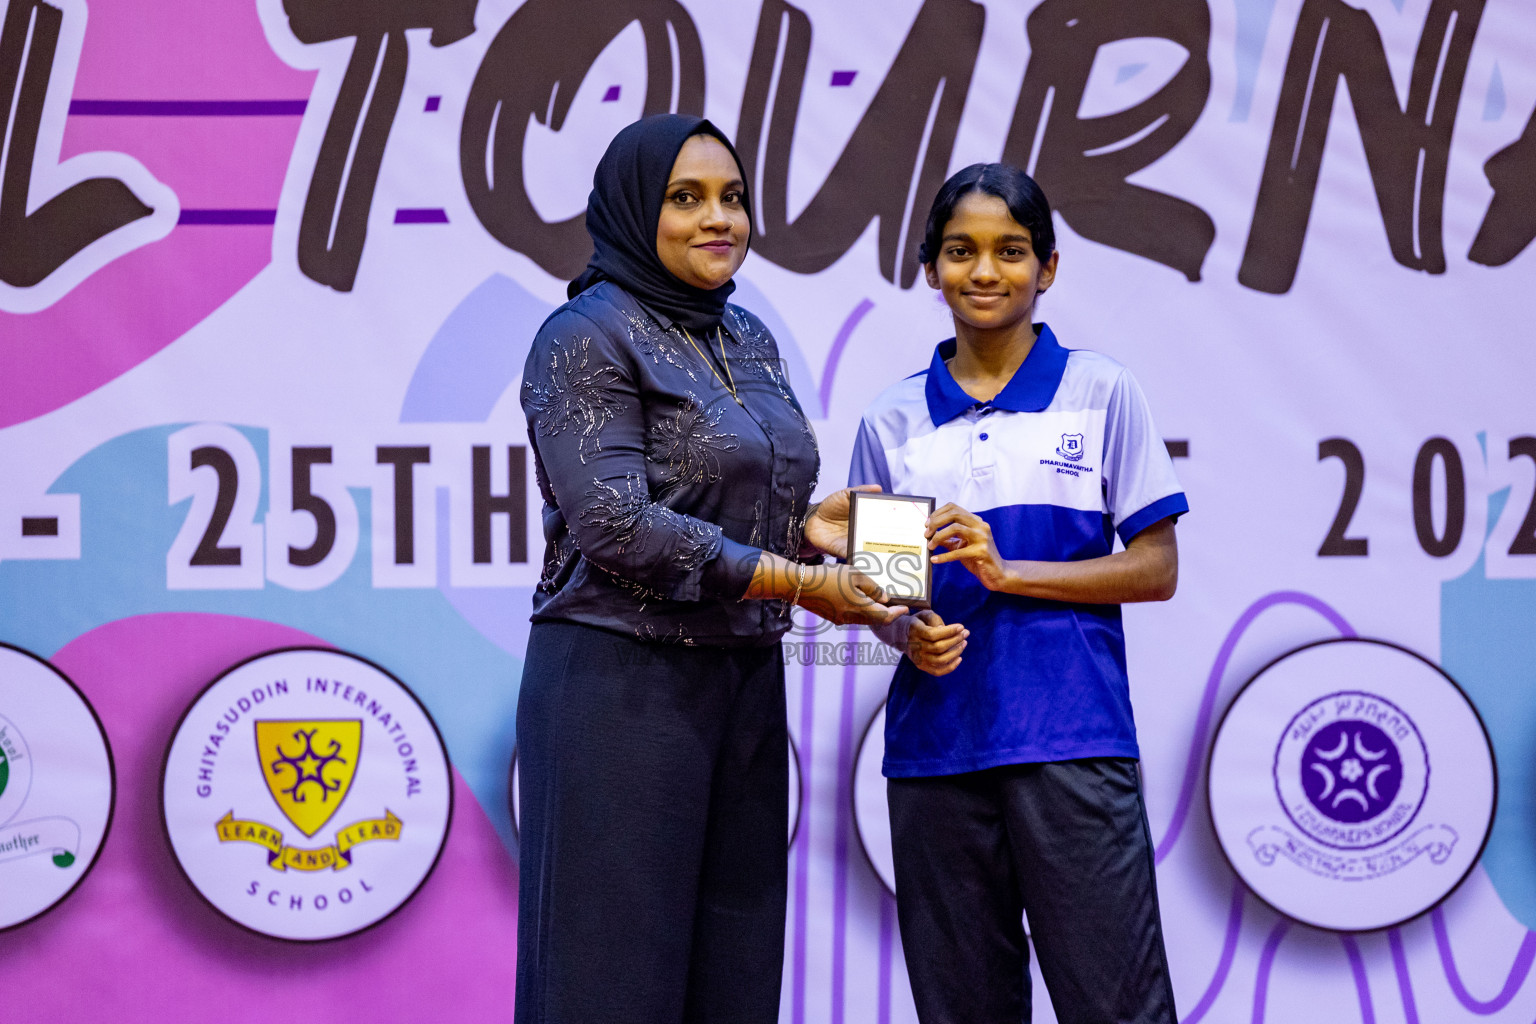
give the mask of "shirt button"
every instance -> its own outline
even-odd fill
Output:
[[[983,432],[979,435],[979,439],[983,441],[988,440],[989,436],[987,432]]]

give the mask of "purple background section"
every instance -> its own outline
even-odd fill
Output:
[[[178,217],[178,225],[274,225],[276,220],[276,209],[182,209]]]
[[[1352,626],[1332,607],[1312,595],[1293,591],[1278,591],[1258,599],[1242,613],[1223,641],[1207,680],[1200,704],[1178,799],[1167,830],[1156,846],[1155,860],[1159,865],[1166,858],[1181,835],[1191,809],[1196,786],[1200,776],[1209,732],[1214,714],[1217,695],[1239,641],[1256,619],[1267,609],[1281,605],[1294,604],[1313,610],[1326,619],[1342,636],[1353,637],[1357,635]]]
[[[503,274],[493,274],[469,293],[442,323],[420,358],[402,402],[401,423],[440,422],[477,423],[485,421],[505,391],[519,379],[534,333],[554,308]]]
[[[122,100],[77,99],[70,101],[69,112],[70,116],[119,116],[138,117],[161,116],[177,117],[276,116],[302,116],[307,108],[307,100]]]
[[[448,224],[449,220],[446,211],[440,208],[401,208],[396,211],[394,220],[395,224]]]
[[[1536,932],[1528,931],[1522,940],[1502,988],[1491,1000],[1479,1000],[1468,991],[1456,966],[1445,921],[1444,908],[1436,907],[1430,916],[1437,951],[1448,983],[1459,1002],[1468,1010],[1479,1015],[1493,1014],[1501,1010],[1511,1002],[1526,980],[1536,959]]]

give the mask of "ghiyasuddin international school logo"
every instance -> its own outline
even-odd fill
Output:
[[[0,929],[16,926],[47,911],[69,895],[93,865],[110,823],[114,794],[113,769],[105,735],[93,710],[73,684],[46,661],[0,643]]]
[[[289,823],[307,838],[315,836],[336,814],[352,785],[362,747],[363,719],[332,721],[254,720],[254,730],[260,765],[269,793]],[[216,823],[221,842],[252,842],[267,850],[269,866],[276,870],[344,870],[352,864],[352,849],[362,843],[379,840],[399,841],[403,822],[387,808],[382,816],[353,822],[338,831],[335,843],[313,847],[285,844],[283,831],[259,821],[236,819],[233,809]]]
[[[1477,714],[1455,683],[1426,660],[1402,648],[1376,641],[1342,640],[1303,647],[1266,666],[1233,700],[1212,747],[1209,777],[1211,809],[1220,844],[1234,868],[1256,894],[1283,913],[1321,927],[1355,930],[1387,927],[1423,912],[1448,895],[1475,863],[1492,823],[1496,785],[1491,749]]]
[[[445,841],[451,810],[451,776],[444,748],[434,723],[407,688],[383,670],[355,656],[329,650],[293,649],[269,653],[236,666],[207,687],[184,716],[167,754],[162,797],[165,825],[179,863],[191,884],[217,909],[244,927],[281,939],[320,940],[348,935],[382,921],[410,898],[430,874]]]
[[[1061,441],[1056,451],[1057,455],[1074,462],[1082,461],[1084,453],[1084,437],[1083,433],[1071,434],[1063,433],[1061,437]]]

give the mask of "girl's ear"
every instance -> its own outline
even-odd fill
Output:
[[[925,263],[923,268],[926,281],[930,288],[936,290],[940,290],[940,283],[935,264],[931,263]]]
[[[1058,264],[1059,251],[1053,250],[1050,256],[1042,265],[1038,280],[1037,292],[1042,294],[1053,284]]]

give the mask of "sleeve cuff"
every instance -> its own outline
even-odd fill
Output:
[[[1175,518],[1189,511],[1186,495],[1181,492],[1159,499],[1123,520],[1116,529],[1123,543],[1128,541],[1151,525],[1166,518]]]
[[[697,587],[704,593],[737,599],[744,595],[755,574],[758,563],[763,553],[761,549],[734,541],[722,535],[720,549],[716,555],[702,566],[697,577]]]

